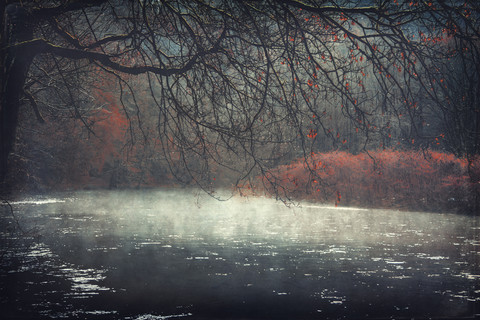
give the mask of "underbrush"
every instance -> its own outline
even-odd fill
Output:
[[[378,152],[362,153],[356,155],[345,152],[331,152],[311,155],[306,161],[302,159],[276,168],[269,177],[264,179],[262,188],[279,195],[287,195],[296,200],[320,201],[343,206],[350,206],[414,210],[468,213],[474,212],[480,193],[480,182],[471,179],[472,175],[479,176],[479,160],[469,165],[466,160],[457,158],[453,155],[432,151],[424,152],[387,150]]]

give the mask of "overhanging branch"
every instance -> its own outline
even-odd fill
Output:
[[[50,24],[56,33],[58,34],[70,44],[74,47],[81,50],[98,48],[105,44],[118,41],[124,41],[133,37],[137,33],[135,29],[126,34],[121,34],[106,36],[105,37],[86,45],[81,44],[79,40],[63,29],[59,25],[57,20],[52,18],[53,19],[49,19]]]
[[[109,0],[71,0],[69,1],[64,1],[61,5],[54,7],[42,8],[38,9],[33,12],[35,16],[46,18],[51,17],[57,16],[72,11],[79,10],[83,8],[99,6],[107,2]]]
[[[209,54],[219,52],[218,43],[210,49],[192,56],[182,67],[172,68],[164,68],[153,66],[144,65],[134,66],[126,66],[112,60],[112,57],[104,53],[68,48],[63,47],[49,43],[43,39],[34,39],[34,40],[23,42],[16,45],[18,49],[32,50],[37,53],[50,53],[62,57],[70,59],[79,60],[84,59],[92,61],[96,61],[107,67],[120,72],[133,75],[137,75],[149,72],[163,76],[171,76],[171,75],[184,73],[192,68],[200,57]]]

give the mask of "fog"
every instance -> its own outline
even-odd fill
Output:
[[[7,315],[15,313],[12,308],[20,308],[26,316],[41,315],[51,318],[126,319],[164,319],[173,317],[206,318],[330,318],[449,317],[470,316],[479,305],[478,270],[478,218],[462,215],[336,207],[307,203],[287,205],[272,199],[256,197],[230,197],[228,192],[218,191],[215,196],[228,200],[220,201],[198,190],[192,189],[153,190],[86,191],[23,199],[13,203],[14,213],[26,230],[35,229],[37,237],[5,247],[0,280],[3,288],[0,307]]]

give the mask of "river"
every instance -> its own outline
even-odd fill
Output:
[[[133,320],[186,319],[337,319],[468,318],[480,312],[479,262],[480,230],[478,217],[439,213],[411,212],[332,207],[306,203],[290,207],[266,198],[233,198],[227,201],[218,201],[198,191],[197,190],[87,191],[23,198],[11,203],[13,213],[25,235],[19,236],[14,232],[16,223],[7,205],[1,206],[0,311],[3,319],[129,319]]]

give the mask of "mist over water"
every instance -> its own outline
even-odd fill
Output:
[[[480,297],[478,261],[480,243],[478,217],[444,214],[330,207],[307,203],[289,208],[270,199],[234,197],[227,201],[218,201],[199,191],[183,189],[178,190],[106,191],[87,191],[42,198],[27,198],[11,204],[24,229],[37,228],[40,236],[35,239],[14,239],[6,230],[1,233],[2,249],[0,280],[0,307],[3,315],[68,319],[166,319],[175,318],[198,319],[232,318],[245,319],[313,319],[420,317],[467,317],[478,313]],[[11,219],[3,207],[2,225],[8,225]]]

